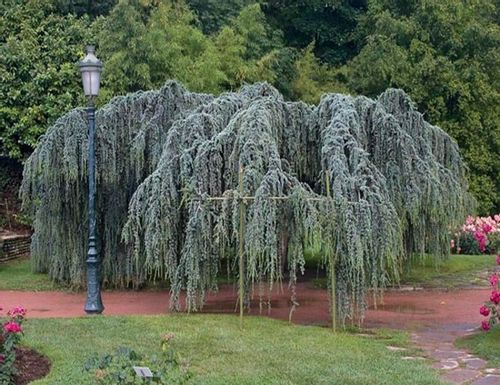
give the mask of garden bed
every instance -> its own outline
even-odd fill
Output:
[[[17,349],[16,350],[16,360],[14,365],[18,373],[14,377],[14,385],[25,385],[35,380],[41,379],[49,373],[51,366],[50,360],[45,356],[32,349],[22,347]]]

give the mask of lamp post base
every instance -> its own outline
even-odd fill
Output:
[[[100,297],[97,301],[89,303],[89,302],[86,303],[84,309],[87,314],[100,314],[103,312],[104,308]]]
[[[87,296],[86,303],[84,309],[87,314],[101,314],[104,309],[102,302],[99,282],[98,277],[98,263],[96,258],[90,258],[87,261]],[[96,250],[92,248],[91,250]]]

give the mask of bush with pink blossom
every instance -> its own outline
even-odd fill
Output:
[[[490,330],[492,326],[500,322],[500,291],[499,276],[497,271],[490,276],[489,281],[492,290],[490,296],[489,300],[482,305],[479,310],[480,314],[488,318],[482,321],[481,328],[486,331]],[[497,265],[500,265],[500,254],[498,254],[496,259]]]
[[[482,253],[489,254],[493,254],[500,250],[500,214],[496,214],[496,215],[484,217],[478,217],[468,216],[465,223],[455,234],[451,242],[451,252],[459,254],[477,254]]]
[[[23,329],[22,325],[25,320],[26,310],[22,307],[16,307],[7,312],[7,319],[0,323],[1,324],[0,337],[0,385],[8,385],[12,384],[12,379],[15,372],[14,364],[16,356],[15,357],[16,348],[20,340],[23,333]],[[0,308],[0,312],[4,309]]]

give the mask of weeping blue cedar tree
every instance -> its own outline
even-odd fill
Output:
[[[168,281],[171,286],[171,308],[182,309],[181,292],[186,291],[184,308],[193,311],[200,309],[206,292],[216,288],[222,260],[235,276],[239,262],[238,245],[244,241],[244,284],[247,301],[257,289],[260,297],[287,278],[293,298],[297,276],[305,271],[304,248],[310,248],[321,254],[328,271],[335,272],[337,313],[341,320],[363,316],[367,290],[378,292],[392,282],[397,282],[400,270],[410,254],[427,252],[445,256],[449,249],[449,228],[462,223],[469,200],[464,168],[456,142],[439,128],[426,122],[402,90],[389,89],[375,99],[334,94],[325,94],[317,106],[285,101],[276,89],[265,83],[245,86],[238,91],[214,96],[189,92],[176,82],[170,81],[158,91],[139,92],[115,98],[97,111],[97,156],[98,208],[103,284],[112,287],[139,286],[153,280]],[[87,151],[85,111],[76,109],[62,117],[50,128],[26,163],[21,193],[25,209],[35,217],[31,257],[36,270],[48,273],[55,280],[82,287],[85,275],[87,177],[86,173]],[[242,195],[255,197],[245,202],[243,231],[239,228],[239,199]],[[239,180],[242,167],[245,171],[241,187]],[[207,197],[222,197],[217,201],[209,201]]]

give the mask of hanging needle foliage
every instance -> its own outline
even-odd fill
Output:
[[[428,252],[446,256],[449,248],[449,228],[462,223],[465,208],[470,202],[465,179],[465,169],[456,144],[444,131],[426,122],[403,91],[390,88],[376,100],[335,94],[326,94],[317,106],[288,102],[269,84],[256,84],[216,97],[188,92],[176,82],[169,82],[161,90],[134,94],[114,99],[97,112],[98,217],[101,237],[102,277],[105,285],[138,287],[150,280],[165,280],[171,284],[171,308],[182,309],[181,292],[186,291],[185,307],[189,312],[201,309],[206,291],[214,290],[223,264],[234,277],[242,257],[245,298],[247,302],[257,289],[260,298],[288,279],[294,308],[296,279],[305,269],[304,248],[310,248],[321,254],[325,265],[336,283],[336,313],[341,321],[354,317],[362,319],[367,290],[377,291],[398,280],[400,270],[410,254]],[[83,110],[74,110],[57,121],[26,163],[21,193],[25,206],[35,217],[32,256],[36,270],[48,272],[53,279],[79,286],[84,283],[86,236],[86,163],[87,159],[86,124]],[[240,202],[244,204],[244,227],[240,226]],[[242,256],[237,252],[241,242],[245,246]],[[245,170],[240,186],[240,170]]]

